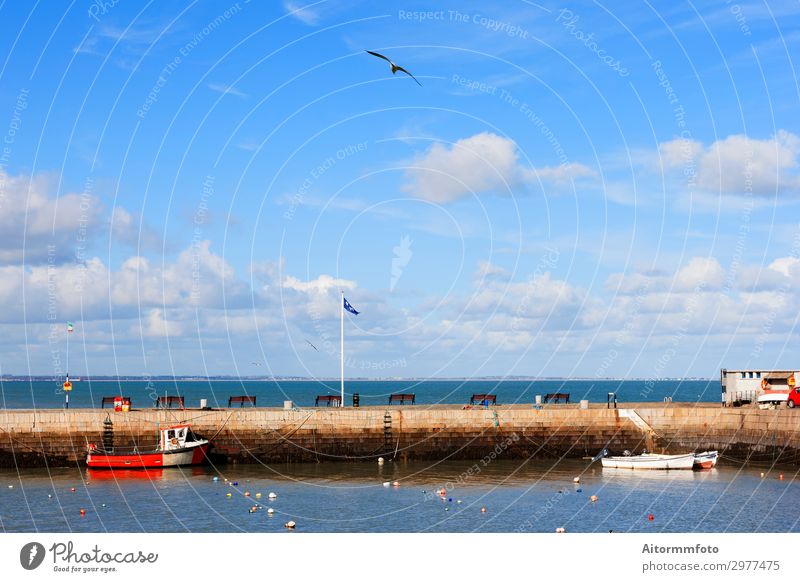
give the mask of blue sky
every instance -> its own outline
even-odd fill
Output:
[[[798,83],[794,60],[800,47],[800,19],[791,3],[758,2],[683,4],[478,3],[240,2],[199,3],[72,2],[0,5],[0,133],[0,235],[1,373],[62,373],[67,365],[66,320],[76,323],[68,344],[71,373],[338,375],[339,290],[363,313],[347,319],[347,376],[563,375],[568,376],[714,376],[720,367],[793,366],[800,298]],[[366,52],[384,53],[416,76],[422,86]]]

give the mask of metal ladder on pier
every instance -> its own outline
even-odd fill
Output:
[[[390,412],[386,411],[384,415],[384,453],[388,453],[393,450],[392,443],[393,439],[392,436],[392,416]]]

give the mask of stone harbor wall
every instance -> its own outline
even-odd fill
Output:
[[[84,463],[87,443],[101,444],[105,418],[112,420],[115,447],[137,446],[144,451],[156,444],[158,428],[189,421],[195,432],[214,442],[212,461],[234,463],[277,462],[373,461],[378,457],[433,460],[498,458],[511,459],[574,457],[593,456],[605,447],[612,452],[647,450],[674,453],[717,448],[729,460],[799,464],[800,460],[800,411],[784,409],[726,408],[673,403],[668,405],[631,405],[616,410],[594,406],[586,410],[570,405],[549,405],[542,409],[520,406],[500,406],[484,408],[401,406],[390,407],[277,409],[271,408],[244,408],[213,410],[136,410],[128,412],[82,409],[68,410],[0,410],[0,467],[64,466]]]

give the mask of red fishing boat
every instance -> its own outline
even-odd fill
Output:
[[[155,450],[145,451],[140,451],[136,449],[125,451],[115,449],[109,450],[100,449],[90,443],[87,458],[87,465],[91,468],[147,469],[201,464],[205,460],[210,441],[201,438],[193,433],[189,424],[181,424],[159,430],[159,442]]]

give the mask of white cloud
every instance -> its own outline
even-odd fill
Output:
[[[407,163],[406,176],[407,182],[403,187],[404,191],[416,197],[438,203],[447,203],[468,196],[486,192],[509,193],[516,187],[541,180],[553,184],[570,182],[574,179],[594,175],[593,171],[588,167],[575,163],[554,167],[530,168],[520,163],[518,149],[515,143],[511,140],[489,132],[484,132],[457,141],[449,146],[436,142],[423,154],[418,156]]]
[[[114,240],[124,243],[135,248],[157,249],[163,247],[163,240],[153,228],[148,225],[139,217],[135,217],[125,209],[117,205],[113,210],[110,221],[111,230],[110,234]]]
[[[800,174],[798,163],[800,152],[800,137],[781,129],[770,139],[754,139],[742,134],[731,135],[706,147],[698,141],[677,139],[659,145],[661,160],[665,167],[679,170],[684,180],[694,177],[698,188],[704,192],[730,194],[744,194],[750,192],[763,195],[800,192]]]
[[[291,14],[291,16],[308,25],[314,25],[318,23],[319,19],[319,14],[315,11],[309,8],[298,5],[297,3],[291,0],[284,1],[284,9]]]
[[[721,265],[715,258],[707,257],[695,257],[690,260],[687,265],[680,269],[675,277],[674,291],[693,291],[697,289],[718,289],[723,285],[725,278],[725,272]]]
[[[782,274],[787,277],[800,278],[800,259],[793,257],[776,258],[768,267],[768,268]]]
[[[312,294],[325,294],[332,290],[347,289],[352,289],[356,286],[355,282],[343,279],[334,278],[328,275],[321,275],[315,279],[307,281],[302,281],[292,276],[287,276],[283,283],[284,287],[305,293]]]
[[[167,319],[162,309],[150,309],[144,319],[139,321],[139,331],[144,337],[155,338],[174,338],[183,335],[184,329],[180,322]]]
[[[479,261],[475,273],[475,278],[481,279],[486,278],[497,277],[504,278],[509,276],[509,272],[504,268],[492,263],[489,261]]]
[[[250,95],[232,86],[222,84],[210,83],[206,86],[213,91],[221,93],[225,95],[232,95],[243,99],[247,99]]]
[[[61,260],[74,254],[76,247],[84,245],[97,234],[101,226],[100,217],[101,206],[99,200],[89,192],[79,194],[71,193],[56,197],[50,195],[51,185],[49,179],[43,176],[30,177],[24,176],[10,176],[0,169],[0,262],[38,262],[44,260]]]

